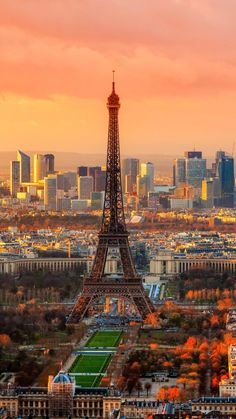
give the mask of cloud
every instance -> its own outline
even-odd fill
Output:
[[[10,92],[16,94],[42,98],[64,95],[86,98],[103,98],[112,69],[116,68],[119,81],[128,98],[140,99],[146,97],[172,95],[213,95],[234,90],[236,86],[236,35],[235,24],[236,4],[234,0],[168,0],[66,0],[13,0],[9,2],[0,0],[0,92]]]

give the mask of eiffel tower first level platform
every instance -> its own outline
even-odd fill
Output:
[[[77,324],[84,316],[90,307],[94,307],[95,301],[110,297],[126,300],[134,306],[144,320],[148,315],[154,311],[154,306],[146,294],[143,286],[142,279],[136,271],[133,261],[128,238],[129,234],[126,228],[124,212],[123,201],[121,178],[120,153],[119,137],[118,114],[120,105],[118,96],[115,91],[115,84],[113,78],[112,92],[108,99],[107,106],[109,113],[108,136],[106,171],[106,180],[104,204],[101,229],[98,235],[98,244],[92,269],[90,275],[84,279],[82,290],[68,319],[68,324]],[[105,268],[108,252],[110,248],[117,248],[119,251],[122,270],[122,275],[114,277],[105,275]]]
[[[91,282],[91,278],[86,278],[84,281],[83,291],[76,304],[68,320],[68,324],[77,324],[85,315],[88,309],[93,306],[95,302],[101,299],[102,297],[107,296],[115,298],[124,298],[128,302],[135,306],[142,319],[147,317],[154,309],[148,297],[147,296],[143,287],[141,278],[117,282],[113,280],[108,280],[107,278],[103,278],[102,282]]]

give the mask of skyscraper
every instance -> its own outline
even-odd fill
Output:
[[[141,163],[141,172],[140,170],[141,177],[147,176],[149,179],[149,183],[148,192],[154,190],[154,174],[155,170],[154,168],[154,164],[150,162],[146,162],[148,163]]]
[[[142,199],[142,198],[146,198],[148,197],[148,193],[150,190],[150,179],[148,175],[144,175],[144,176],[139,175],[138,177],[137,175],[137,193],[138,197]]]
[[[44,178],[44,205],[46,210],[56,210],[57,208],[57,176],[55,175],[48,175],[50,176]]]
[[[183,184],[189,185],[195,187],[195,193],[196,197],[199,197],[201,193],[202,180],[206,178],[207,171],[206,166],[206,159],[202,159],[202,152],[198,151],[188,151],[184,153],[184,158],[179,158],[174,160],[173,171],[173,182],[174,186],[179,187],[183,186]]]
[[[16,195],[19,189],[20,185],[20,162],[18,161],[11,161],[10,164],[10,192],[13,197],[16,197]]]
[[[123,160],[123,188],[125,193],[131,193],[131,194],[136,192],[137,177],[139,174],[139,160],[137,159],[132,158],[128,158]]]
[[[101,170],[101,166],[91,166],[93,167],[88,167],[88,176],[91,176],[93,179],[93,192],[95,189],[95,176],[96,172],[100,172]]]
[[[206,208],[211,208],[219,205],[220,191],[220,184],[219,179],[218,177],[214,177],[212,178],[204,179],[202,182],[202,195],[201,197],[203,206]]]
[[[94,182],[95,180],[94,188],[95,192],[100,192],[105,191],[106,177],[106,170],[102,170],[102,168],[98,169],[100,170],[95,170],[95,177]]]
[[[77,172],[78,176],[87,176],[88,174],[88,167],[86,166],[81,166],[77,167]]]
[[[193,150],[195,151],[185,151],[184,153],[184,157],[187,159],[192,159],[196,158],[198,159],[202,159],[202,153],[201,151],[197,151]]]
[[[178,158],[174,160],[173,169],[173,185],[177,187],[182,186],[186,181],[186,170],[185,159],[183,158]]]
[[[78,198],[81,199],[91,199],[91,194],[93,190],[93,177],[91,176],[78,176]]]
[[[234,172],[234,161],[233,157],[226,155],[226,153],[222,151],[216,153],[216,173],[219,178],[220,186],[221,206],[230,208],[234,207],[234,189],[235,185]]]
[[[202,159],[202,153],[193,151],[194,152],[185,152],[185,164],[186,178],[186,182],[187,184],[192,186],[200,191],[202,186],[202,180],[207,177],[206,176],[206,159]]]
[[[46,175],[46,171],[45,156],[41,154],[34,154],[34,161],[33,159],[34,167],[34,182],[36,183],[40,180],[44,179],[44,178]]]
[[[53,174],[55,171],[55,156],[52,154],[46,154],[44,155],[45,163],[45,169],[46,175],[51,174]]]
[[[29,182],[30,182],[30,157],[21,151],[19,149],[17,152],[17,161],[19,161],[20,165],[20,183]]]

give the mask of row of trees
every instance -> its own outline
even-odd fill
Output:
[[[236,287],[236,280],[235,275],[227,271],[223,273],[218,273],[211,269],[193,269],[189,271],[183,273],[176,279],[178,287],[179,296],[181,300],[188,299],[215,300],[221,298],[236,297],[235,291]]]
[[[190,290],[186,292],[185,298],[190,301],[194,300],[203,301],[210,301],[214,302],[219,300],[222,299],[232,299],[236,300],[236,283],[234,289],[224,289],[223,291],[218,288],[216,289],[208,289],[204,288],[199,290]]]
[[[55,302],[62,301],[68,298],[73,298],[78,292],[82,284],[81,277],[85,272],[86,266],[82,264],[76,271],[64,272],[53,272],[45,271],[27,272],[20,274],[17,278],[9,275],[2,275],[0,283],[0,302],[7,304],[13,303],[26,302],[32,299],[43,302]]]
[[[97,229],[100,222],[100,216],[91,214],[86,214],[64,215],[62,218],[60,214],[50,214],[43,212],[41,213],[27,214],[23,211],[19,211],[18,214],[8,218],[9,219],[1,218],[0,221],[0,228],[5,229],[10,226],[14,225],[18,227],[20,231],[34,231],[40,229],[44,229],[48,228],[55,229],[63,226],[63,227],[74,230],[84,228]]]

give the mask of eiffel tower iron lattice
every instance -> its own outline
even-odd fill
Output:
[[[95,258],[91,272],[84,280],[82,290],[68,319],[68,324],[76,324],[81,320],[87,311],[97,299],[108,296],[128,300],[134,305],[143,319],[149,314],[154,311],[154,306],[146,294],[143,286],[142,279],[138,274],[133,263],[131,252],[128,239],[129,234],[126,228],[123,203],[121,176],[118,113],[120,106],[119,97],[115,91],[115,83],[113,77],[112,92],[108,98],[107,105],[109,113],[108,140],[107,149],[106,182],[103,213],[101,229],[98,235],[98,243]],[[123,273],[122,277],[116,279],[110,278],[104,272],[109,248],[118,248],[120,252],[120,256]]]

